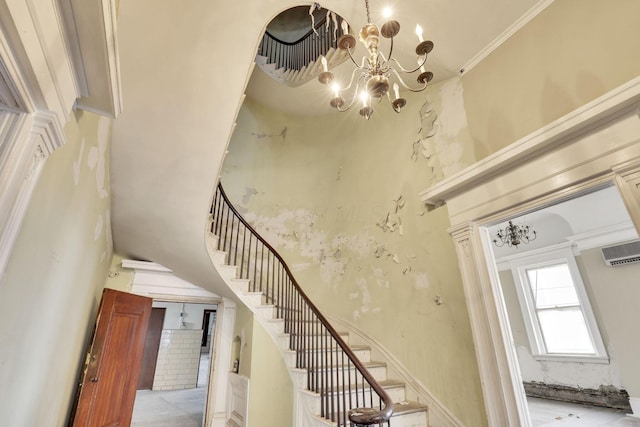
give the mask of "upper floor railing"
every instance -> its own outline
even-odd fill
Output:
[[[307,389],[321,395],[321,416],[336,423],[338,427],[379,425],[388,427],[393,410],[392,400],[381,386],[358,359],[354,353],[300,287],[286,263],[273,247],[246,222],[229,201],[220,183],[211,206],[212,219],[211,232],[218,236],[218,249],[227,252],[227,264],[238,266],[238,278],[249,279],[249,290],[263,293],[268,304],[274,305],[277,317],[284,319],[285,331],[290,337],[290,349],[296,351],[296,367],[307,371]]]
[[[268,32],[265,32],[257,53],[268,58],[268,63],[276,64],[276,68],[283,68],[289,70],[300,70],[327,53],[332,48],[336,49],[338,38],[343,34],[341,26],[336,25],[336,21],[329,20],[325,17],[304,35],[297,40],[292,42],[287,42],[279,39]]]

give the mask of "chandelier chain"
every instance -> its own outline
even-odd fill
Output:
[[[369,0],[365,0],[366,11],[367,15],[367,23],[369,24],[371,23],[370,12],[369,4]]]

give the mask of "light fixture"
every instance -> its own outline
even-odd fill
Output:
[[[496,235],[498,239],[494,239],[493,242],[496,246],[501,247],[507,244],[509,247],[514,246],[517,248],[519,244],[525,243],[526,244],[536,239],[537,235],[534,229],[526,224],[518,225],[514,224],[510,220],[504,230],[499,230]]]
[[[344,33],[338,41],[338,47],[347,52],[355,66],[349,84],[345,87],[340,87],[334,80],[334,74],[328,70],[325,57],[321,58],[323,72],[319,75],[318,80],[332,88],[333,94],[330,105],[340,111],[348,111],[356,102],[359,96],[362,102],[359,114],[368,120],[373,113],[373,102],[380,102],[382,98],[386,96],[394,110],[399,113],[406,104],[406,99],[400,98],[399,85],[413,92],[419,92],[425,89],[428,83],[433,77],[433,73],[425,70],[424,66],[427,59],[427,55],[433,48],[433,42],[423,40],[421,27],[417,24],[416,31],[419,41],[415,50],[418,66],[414,69],[405,69],[393,55],[393,39],[398,33],[401,25],[395,20],[388,20],[381,28],[371,23],[369,5],[369,0],[365,0],[367,23],[360,31],[360,40],[369,53],[363,57],[360,64],[354,59],[352,50],[356,47],[356,38],[350,34],[347,22],[343,20],[341,24]],[[418,72],[416,80],[421,86],[413,87],[405,83],[400,73],[408,75]],[[379,35],[390,40],[390,46],[388,56],[379,51]],[[342,94],[348,94],[350,99],[348,104]],[[385,8],[385,16],[389,16],[390,11]],[[367,95],[361,95],[364,91]]]

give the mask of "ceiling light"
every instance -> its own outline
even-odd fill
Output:
[[[372,104],[381,102],[382,98],[386,97],[394,110],[399,113],[406,104],[406,100],[400,97],[400,86],[413,92],[419,92],[425,89],[428,83],[433,77],[433,73],[425,70],[424,66],[427,59],[427,55],[433,48],[433,42],[423,40],[423,31],[419,24],[416,28],[416,32],[419,42],[415,50],[417,57],[417,67],[408,69],[404,68],[393,55],[393,41],[400,29],[400,24],[394,20],[389,20],[379,28],[370,21],[369,0],[365,0],[367,23],[360,31],[360,41],[368,51],[359,64],[353,57],[353,51],[356,45],[356,38],[348,30],[348,24],[343,19],[342,24],[343,34],[338,41],[338,47],[348,53],[355,67],[348,85],[343,87],[335,84],[334,75],[326,66],[326,59],[322,56],[323,71],[318,78],[320,82],[331,87],[334,95],[329,104],[340,111],[347,111],[356,103],[359,93],[363,90],[369,95],[362,100],[362,106],[359,113],[368,120],[374,112]],[[379,49],[379,35],[390,40],[389,52],[386,57]],[[416,87],[408,85],[403,79],[401,73],[406,76],[417,73],[416,81],[421,85]],[[347,95],[348,103],[343,95]]]
[[[518,225],[512,223],[514,222],[509,221],[507,226],[503,230],[499,230],[496,235],[498,239],[494,239],[493,242],[496,246],[501,247],[507,244],[509,247],[514,246],[517,248],[519,244],[525,243],[526,244],[536,239],[537,235],[534,229],[526,224]]]

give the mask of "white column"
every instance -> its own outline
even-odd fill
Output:
[[[530,422],[524,394],[520,391],[522,384],[516,360],[515,351],[510,343],[511,339],[508,328],[504,329],[499,318],[506,317],[506,313],[499,313],[496,306],[502,295],[495,292],[485,257],[485,251],[478,227],[472,223],[458,224],[449,230],[454,240],[468,308],[488,421],[490,426],[530,426]]]
[[[226,422],[227,388],[231,366],[231,355],[236,312],[236,306],[235,302],[224,298],[222,304],[218,304],[216,323],[215,339],[212,358],[211,359],[210,384],[205,414],[206,418],[204,425],[208,427],[224,427]]]

